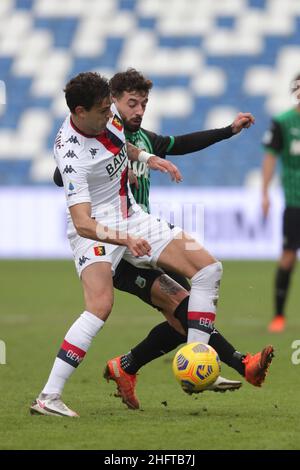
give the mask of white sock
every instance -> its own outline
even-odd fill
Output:
[[[42,392],[45,394],[61,394],[65,383],[83,359],[94,337],[105,323],[93,314],[87,311],[84,311],[71,327],[67,333],[56,358],[48,380]]]
[[[218,298],[219,285],[222,275],[222,265],[219,261],[207,266],[196,273],[191,279],[192,283],[188,307],[188,334],[187,343],[196,342],[202,342],[208,344],[210,336],[213,330],[216,313],[216,306]]]

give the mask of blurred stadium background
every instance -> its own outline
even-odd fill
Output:
[[[279,251],[278,216],[281,207],[280,196],[266,226],[260,218],[259,198],[249,193],[249,188],[258,188],[262,135],[268,127],[271,115],[291,106],[290,82],[299,69],[300,45],[300,2],[294,0],[278,0],[9,0],[0,0],[0,77],[1,81],[0,156],[1,211],[4,229],[0,237],[0,257],[14,257],[17,245],[20,257],[70,256],[61,225],[51,234],[53,250],[47,238],[44,249],[38,241],[39,234],[30,232],[22,241],[11,237],[12,220],[9,215],[16,212],[16,201],[23,202],[22,210],[18,209],[19,217],[18,226],[28,225],[36,217],[41,221],[43,234],[58,210],[63,211],[62,194],[52,186],[53,162],[52,149],[54,138],[67,112],[62,91],[67,80],[81,71],[96,70],[110,77],[117,71],[133,66],[154,80],[154,87],[144,121],[144,127],[163,134],[180,134],[229,124],[237,111],[250,111],[256,116],[256,125],[248,132],[205,150],[190,158],[176,160],[185,177],[181,189],[197,188],[197,192],[190,195],[190,201],[220,201],[228,198],[232,208],[230,189],[225,193],[215,188],[235,188],[235,208],[224,220],[230,220],[236,235],[257,246],[253,253],[255,257],[275,257]],[[220,232],[217,240],[205,235],[208,246],[221,256],[234,256],[229,246],[221,245]],[[154,174],[152,178],[153,200],[157,200],[155,189],[169,184],[164,175]],[[41,208],[50,197],[54,210],[43,216]],[[211,209],[206,221],[215,221],[219,214]],[[248,250],[241,249],[237,256],[247,256]],[[198,191],[208,187],[213,188],[205,195]],[[26,221],[21,218],[26,206],[28,211]],[[215,233],[215,224],[208,228],[208,234]],[[179,200],[187,196],[176,190]],[[253,196],[257,206],[253,214]]]

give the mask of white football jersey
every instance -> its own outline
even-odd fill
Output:
[[[92,216],[98,221],[112,228],[120,230],[125,229],[127,217],[132,213],[141,211],[134,199],[128,184],[128,161],[123,124],[114,104],[111,108],[113,116],[108,122],[105,130],[96,137],[90,137],[81,132],[73,123],[70,114],[65,120],[57,135],[54,146],[55,159],[63,180],[64,188],[68,207],[85,202],[91,203]],[[68,220],[71,224],[71,218],[68,210]]]

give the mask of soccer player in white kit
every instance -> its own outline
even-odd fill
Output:
[[[57,356],[45,387],[31,406],[31,412],[46,415],[78,417],[78,415],[63,403],[61,396],[65,383],[83,359],[94,337],[103,326],[111,311],[113,304],[113,290],[112,277],[114,270],[122,258],[137,266],[159,267],[178,272],[191,280],[191,290],[188,309],[188,342],[199,341],[207,343],[214,326],[219,286],[222,274],[222,265],[197,242],[179,228],[144,212],[135,202],[127,182],[128,156],[133,161],[145,161],[150,168],[170,173],[172,179],[178,182],[182,179],[179,170],[170,162],[149,154],[125,143],[125,139],[122,121],[115,107],[111,103],[108,81],[96,73],[82,73],[70,80],[65,89],[66,101],[71,113],[64,122],[57,136],[54,147],[55,159],[63,178],[68,210],[68,234],[77,270],[83,285],[85,304],[85,310],[68,330]]]

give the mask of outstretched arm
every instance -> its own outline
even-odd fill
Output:
[[[255,120],[251,113],[238,113],[232,124],[223,128],[201,131],[188,134],[171,137],[171,141],[169,146],[166,150],[166,155],[182,155],[198,151],[225,139],[227,139],[240,132],[242,129],[247,128],[254,124]]]

